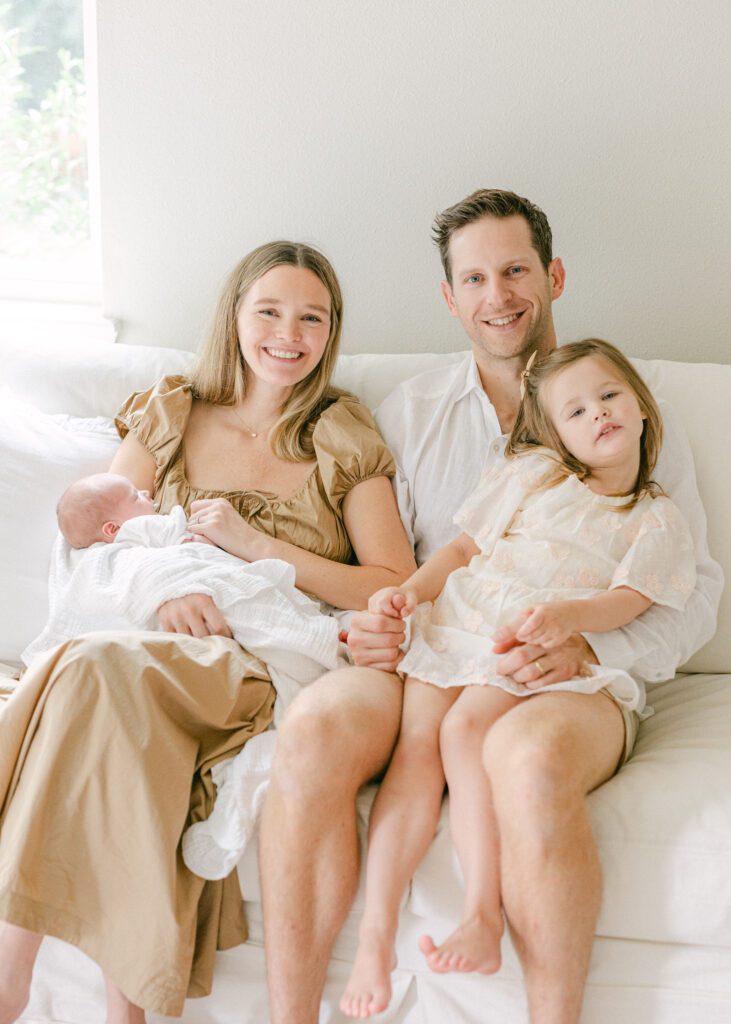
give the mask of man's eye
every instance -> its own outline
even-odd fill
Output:
[[[525,268],[520,266],[517,266],[509,268],[509,276],[517,276],[523,273]]]
[[[482,280],[481,275],[477,274],[473,274],[468,276],[466,280],[467,283],[474,284],[478,283]]]

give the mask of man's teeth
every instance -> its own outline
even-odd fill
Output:
[[[280,350],[271,348],[265,349],[269,355],[277,358],[293,360],[298,359],[302,353],[289,350]]]
[[[488,324],[492,326],[502,326],[507,325],[518,319],[521,313],[516,313],[505,317],[492,319],[487,321]]]

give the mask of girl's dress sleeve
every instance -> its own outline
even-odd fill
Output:
[[[148,390],[132,394],[124,404],[115,418],[115,424],[122,439],[130,432],[156,460],[156,485],[168,464],[180,446],[192,406],[192,394],[190,386],[184,377],[167,376],[163,378]]]
[[[528,495],[538,487],[551,471],[554,459],[538,454],[527,454],[512,458],[499,457],[490,461],[477,487],[465,501],[452,521],[475,541],[483,555],[489,555],[498,539],[507,531],[516,513],[522,506]]]
[[[696,582],[696,561],[693,541],[684,518],[672,501],[662,496],[652,500],[636,527],[636,535],[627,553],[614,573],[610,588],[628,587],[648,597],[655,603],[681,611]]]
[[[335,510],[339,511],[344,498],[353,486],[370,478],[380,476],[393,477],[396,470],[395,463],[375,424],[373,417],[367,408],[355,398],[342,397],[322,413],[313,431],[313,442],[321,478],[330,503]]]

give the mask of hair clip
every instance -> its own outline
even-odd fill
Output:
[[[527,383],[530,373],[532,367],[538,354],[537,350],[534,350],[521,374],[520,387],[520,394],[521,402],[525,398],[527,387]]]

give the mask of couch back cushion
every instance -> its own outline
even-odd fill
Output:
[[[162,348],[86,343],[58,346],[49,344],[29,350],[5,340],[0,346],[4,380],[15,396],[50,414],[66,413],[81,417],[112,417],[130,392],[146,388],[163,374],[187,372],[195,357],[191,352]],[[731,579],[731,531],[727,525],[731,491],[731,366],[636,360],[636,364],[656,394],[672,403],[684,422],[695,457],[700,493],[707,510],[710,549]],[[399,355],[385,354],[342,355],[335,376],[336,384],[359,395],[372,409],[402,380],[462,358],[462,353],[420,353]],[[686,666],[689,671],[722,672],[731,670],[731,596],[723,599],[717,634]],[[70,480],[89,471],[82,459],[74,469],[71,445],[64,457]],[[49,492],[46,511],[50,525],[43,537],[53,530],[52,508],[59,494]],[[5,604],[18,582],[11,574],[2,595]],[[45,580],[35,584],[34,591],[45,587]],[[18,535],[11,529],[4,537]]]

